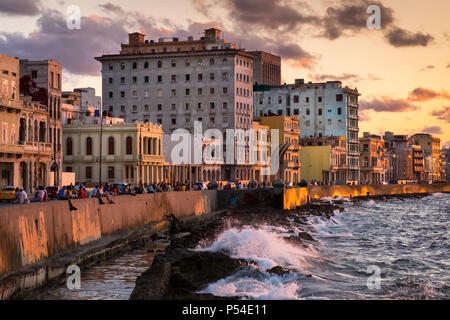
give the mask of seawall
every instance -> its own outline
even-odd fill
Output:
[[[427,184],[419,185],[411,184],[409,185],[353,185],[331,186],[309,186],[306,188],[298,188],[284,189],[283,194],[283,208],[286,210],[292,210],[300,206],[308,203],[312,200],[328,197],[340,197],[347,198],[372,196],[397,195],[418,194],[444,192],[450,192],[450,184]]]
[[[56,201],[45,203],[33,203],[29,205],[15,206],[0,208],[0,279],[7,274],[20,269],[69,248],[85,244],[120,231],[137,229],[155,221],[162,220],[167,214],[172,213],[178,218],[188,216],[203,214],[216,210],[217,204],[217,192],[212,190],[202,191],[172,192],[131,196],[124,196],[114,197],[115,204],[108,204],[100,205],[97,199],[71,200],[77,210],[70,211],[68,201]]]

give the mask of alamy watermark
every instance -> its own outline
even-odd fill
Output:
[[[69,275],[66,282],[66,285],[69,290],[79,290],[81,287],[81,272],[80,268],[76,265],[71,265],[67,268],[66,273],[69,274]]]
[[[70,31],[75,29],[80,30],[81,28],[81,10],[79,6],[77,5],[69,5],[66,11],[67,16],[66,23],[67,27]]]
[[[377,30],[381,29],[381,8],[377,5],[370,5],[367,9],[367,14],[371,14],[370,15],[367,20],[367,28],[371,30]]]
[[[381,270],[378,266],[374,265],[370,265],[367,269],[367,274],[371,274],[370,275],[367,279],[367,288],[370,290],[379,290],[381,287]]]
[[[279,140],[279,129],[273,129],[270,130],[262,129],[257,130],[253,129],[229,129],[225,130],[225,137],[221,130],[212,128],[202,131],[202,122],[195,120],[193,136],[187,129],[176,129],[170,136],[170,141],[176,143],[171,149],[171,162],[178,164],[209,164],[248,165],[258,165],[262,166],[260,174],[266,176],[273,175],[277,173],[279,169],[279,153],[280,149]]]

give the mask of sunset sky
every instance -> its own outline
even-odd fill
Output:
[[[93,59],[97,55],[119,53],[121,43],[127,43],[127,34],[136,31],[146,34],[148,39],[177,36],[183,39],[192,34],[196,39],[204,29],[214,26],[222,28],[226,38],[249,50],[262,50],[282,55],[282,80],[290,84],[297,78],[314,81],[338,80],[360,91],[360,130],[380,134],[386,130],[407,134],[426,131],[440,137],[443,145],[450,145],[450,4],[449,0],[398,0],[380,1],[358,0],[318,0],[312,1],[282,0],[174,0],[154,1],[122,0],[116,1],[0,0],[0,53],[36,60],[53,58],[63,64],[63,90],[91,86],[101,93],[100,64]],[[381,30],[369,30],[366,25],[367,7],[373,3],[381,7]],[[79,5],[82,17],[81,30],[69,30],[66,25],[67,9],[71,5]]]

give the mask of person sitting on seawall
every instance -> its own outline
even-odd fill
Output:
[[[15,202],[16,200],[18,204],[27,204],[29,203],[28,196],[24,189],[15,188]]]
[[[147,192],[150,193],[156,193],[155,188],[154,190],[153,185],[149,185],[147,189]]]
[[[63,186],[58,192],[57,197],[58,200],[68,200],[66,191],[66,187]]]
[[[35,196],[34,200],[31,201],[33,202],[44,202],[48,200],[48,196],[46,191],[43,186],[39,186],[35,193],[34,198]]]
[[[85,199],[86,197],[86,191],[84,187],[85,186],[81,186],[79,191],[78,194],[78,198],[81,199]]]

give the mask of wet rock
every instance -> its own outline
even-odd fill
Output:
[[[312,241],[316,241],[309,233],[305,232],[299,232],[298,237],[304,240]]]
[[[267,270],[267,272],[278,275],[283,275],[289,273],[290,273],[290,271],[285,269],[280,266],[276,266],[272,268]]]

